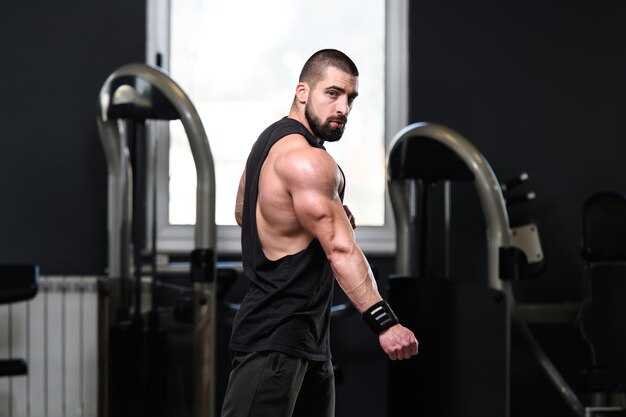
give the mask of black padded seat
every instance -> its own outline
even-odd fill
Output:
[[[0,265],[0,304],[5,304],[14,303],[31,299],[37,294],[39,268],[35,265]],[[0,360],[0,377],[5,376],[11,376],[24,375],[28,373],[28,368],[25,360],[17,358]]]
[[[448,181],[470,182],[474,180],[474,176],[465,163],[454,151],[445,145],[428,137],[416,136],[404,141],[394,148],[389,157],[388,167],[389,179],[395,181],[410,179],[421,179],[428,183],[434,183],[440,181]]]
[[[615,192],[603,191],[592,195],[585,201],[582,212],[582,255],[586,262],[584,274],[585,288],[585,301],[579,317],[579,323],[582,335],[588,345],[590,357],[590,367],[581,373],[581,388],[588,392],[607,392],[623,391],[626,387],[626,214],[626,196]]]

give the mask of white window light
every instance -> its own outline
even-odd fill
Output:
[[[347,173],[347,186],[345,203],[350,206],[357,220],[357,240],[365,252],[371,254],[389,254],[394,252],[393,218],[385,190],[385,150],[393,135],[406,125],[407,101],[407,1],[366,0],[299,2],[280,0],[261,2],[241,0],[198,0],[179,2],[158,0],[148,2],[148,62],[154,64],[159,53],[162,65],[189,95],[199,112],[208,135],[216,166],[217,193],[216,218],[218,225],[218,251],[233,255],[240,251],[239,228],[234,225],[234,204],[237,187],[249,149],[263,129],[288,112],[299,73],[305,60],[316,50],[331,47],[345,51],[360,68],[359,93],[341,142],[327,144],[327,149]],[[159,249],[168,252],[186,251],[192,248],[193,222],[195,218],[195,172],[184,132],[179,122],[151,129],[159,138],[159,203],[158,207]]]

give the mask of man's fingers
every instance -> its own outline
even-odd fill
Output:
[[[400,325],[397,325],[380,334],[380,340],[381,346],[391,360],[402,360],[409,359],[418,353],[418,342],[414,334],[409,330]]]
[[[418,353],[417,341],[411,342],[403,342],[400,340],[398,340],[395,347],[387,354],[391,360],[402,360],[409,359]]]
[[[409,359],[411,356],[411,347],[406,347],[402,349],[402,352],[401,359]]]

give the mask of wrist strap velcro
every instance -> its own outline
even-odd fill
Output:
[[[386,301],[382,300],[369,308],[363,313],[362,317],[363,319],[374,333],[379,334],[383,331],[399,323],[398,319]]]

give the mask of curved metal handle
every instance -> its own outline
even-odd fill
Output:
[[[492,288],[501,290],[504,286],[498,275],[498,254],[500,246],[510,246],[510,237],[508,216],[499,183],[486,159],[468,140],[458,133],[444,126],[430,123],[414,123],[399,131],[390,144],[387,155],[387,165],[389,174],[391,156],[396,152],[402,151],[400,147],[406,140],[431,140],[441,143],[456,153],[474,176],[474,183],[480,199],[487,227],[488,253],[488,285]],[[390,197],[396,218],[398,255],[396,273],[411,274],[410,265],[411,252],[405,247],[409,241],[407,225],[411,222],[408,216],[408,203],[404,192],[389,175],[388,182]]]
[[[99,111],[98,124],[103,126],[103,130],[108,130],[111,122],[108,113],[111,105],[126,102],[140,103],[143,98],[140,90],[132,93],[125,88],[115,95],[119,88],[115,92],[111,92],[112,82],[121,77],[130,76],[142,79],[154,86],[165,96],[178,112],[189,141],[197,172],[197,190],[195,240],[195,247],[202,249],[213,249],[216,245],[215,204],[215,179],[214,164],[208,139],[201,120],[190,99],[180,86],[168,75],[163,71],[155,67],[141,63],[131,63],[123,66],[116,70],[108,77],[100,91],[98,113]],[[112,157],[112,167],[116,168],[118,158]],[[102,137],[103,142],[113,135],[109,134]],[[114,145],[103,143],[106,149]]]

